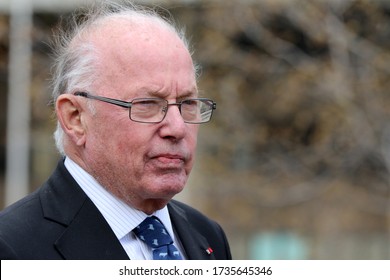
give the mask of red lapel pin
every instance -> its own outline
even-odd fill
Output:
[[[213,252],[213,250],[210,246],[207,250],[206,248],[206,251],[210,256]]]

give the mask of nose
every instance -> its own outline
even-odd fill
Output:
[[[167,109],[166,115],[164,119],[161,123],[161,127],[159,131],[161,137],[169,139],[176,141],[183,139],[185,137],[187,129],[187,125],[184,121],[181,115],[179,108],[179,106],[174,106],[177,104],[168,104],[171,105],[175,105],[173,106],[168,106]]]

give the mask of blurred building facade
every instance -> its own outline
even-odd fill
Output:
[[[194,58],[202,67],[199,86],[204,95],[215,99],[219,103],[212,122],[200,128],[198,159],[187,187],[179,197],[217,220],[226,229],[235,259],[390,259],[390,92],[390,1],[327,1],[282,0],[246,1],[173,1],[156,1],[137,1],[150,5],[157,4],[170,11],[179,24],[184,26],[195,50]],[[31,0],[31,51],[28,94],[29,110],[28,119],[28,191],[32,191],[44,181],[54,168],[59,157],[55,150],[52,138],[55,122],[50,101],[50,50],[48,43],[59,18],[87,1],[65,1]],[[10,86],[10,52],[12,48],[10,37],[10,0],[0,2],[0,208],[5,206],[7,117]]]

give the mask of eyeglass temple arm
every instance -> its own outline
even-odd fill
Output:
[[[132,103],[110,98],[105,97],[97,96],[92,95],[86,92],[75,92],[74,95],[77,96],[81,96],[86,98],[93,99],[108,103],[116,105],[122,107],[126,108],[130,108],[132,105]]]

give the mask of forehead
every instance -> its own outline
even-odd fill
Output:
[[[100,75],[99,79],[115,87],[127,87],[131,81],[131,87],[142,87],[149,86],[155,88],[166,87],[168,83],[173,83],[175,87],[187,92],[196,90],[196,82],[194,68],[191,56],[183,41],[177,35],[172,28],[168,27],[157,20],[141,18],[136,21],[121,17],[97,24],[88,35],[96,48],[98,57],[98,67]]]
[[[155,52],[161,51],[167,53],[175,49],[174,51],[182,49],[188,52],[186,44],[182,40],[174,28],[162,19],[155,17],[143,15],[127,15],[125,14],[99,20],[88,28],[83,31],[83,36],[95,46],[101,54],[116,56],[134,54],[135,57],[138,54],[145,56],[151,55]]]

